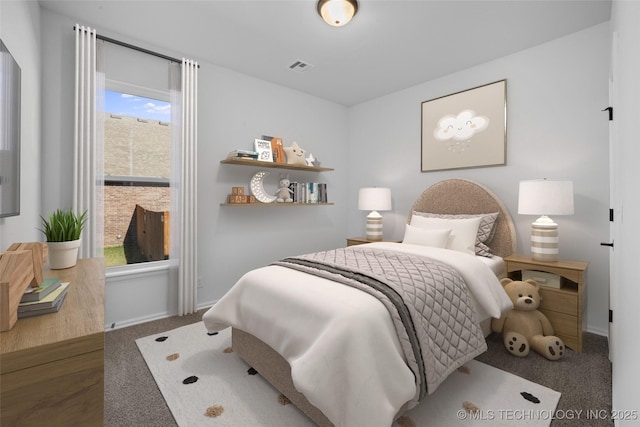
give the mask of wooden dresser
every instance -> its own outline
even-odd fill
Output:
[[[59,312],[18,320],[13,329],[0,334],[0,426],[102,426],[104,406],[104,296],[105,274],[104,260],[100,258],[80,259],[75,267],[62,270],[44,270],[44,277],[60,277],[63,282],[70,282],[68,293]]]

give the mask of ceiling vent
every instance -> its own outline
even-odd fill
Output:
[[[314,65],[308,63],[301,60],[296,60],[295,62],[290,65],[289,64],[289,69],[295,72],[301,73],[306,71],[314,67]]]

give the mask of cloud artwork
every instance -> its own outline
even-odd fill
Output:
[[[489,118],[477,115],[473,110],[464,110],[456,116],[449,114],[442,117],[438,120],[437,126],[433,133],[436,139],[447,143],[450,151],[457,152],[462,152],[468,148],[472,138],[475,134],[484,130],[489,126]]]

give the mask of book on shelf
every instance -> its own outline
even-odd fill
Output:
[[[271,145],[273,160],[276,163],[286,163],[286,158],[284,150],[283,142],[282,138],[275,137],[271,139]]]
[[[30,302],[39,301],[48,295],[55,290],[60,286],[61,282],[59,278],[51,278],[47,279],[44,279],[42,283],[39,287],[33,288],[27,288],[21,299],[21,303],[25,303]]]
[[[59,305],[59,301],[65,297],[69,285],[69,281],[64,283],[61,283],[59,287],[48,295],[39,301],[20,303],[18,306],[18,314],[27,312],[32,311],[38,311],[44,309],[49,309]]]
[[[307,198],[306,202],[309,203],[318,203],[318,187],[317,183],[313,182],[309,182],[307,186]]]
[[[316,203],[328,203],[326,183],[306,182],[294,182],[296,181],[290,183],[289,187],[292,191],[292,196],[294,203],[307,203],[311,204]]]
[[[274,137],[266,135],[262,135],[261,139],[266,141],[270,141],[272,154],[272,158],[274,163],[286,163],[286,156],[284,151],[284,147],[282,138],[278,137]]]
[[[255,151],[249,150],[242,150],[238,149],[238,150],[231,151],[228,156],[228,158],[233,158],[248,159],[257,160],[259,155],[259,153]]]
[[[60,309],[66,297],[67,292],[65,291],[57,298],[52,306],[43,308],[26,311],[18,311],[17,315],[18,319],[36,316],[58,312]]]
[[[318,197],[319,203],[328,203],[326,183],[318,183]]]
[[[267,162],[273,162],[273,154],[271,148],[271,141],[262,139],[254,139],[254,151],[258,152],[258,156],[257,160]]]

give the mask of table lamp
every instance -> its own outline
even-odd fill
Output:
[[[366,228],[366,239],[372,241],[382,241],[383,232],[382,215],[377,211],[391,210],[392,206],[391,201],[391,193],[389,188],[383,188],[372,187],[368,188],[363,188],[359,189],[358,210],[372,211],[367,215]]]
[[[568,181],[540,179],[521,181],[519,185],[518,214],[527,215],[542,215],[532,224],[531,235],[531,255],[534,260],[554,262],[558,260],[559,247],[558,226],[548,215],[569,215],[574,213],[573,182]]]

